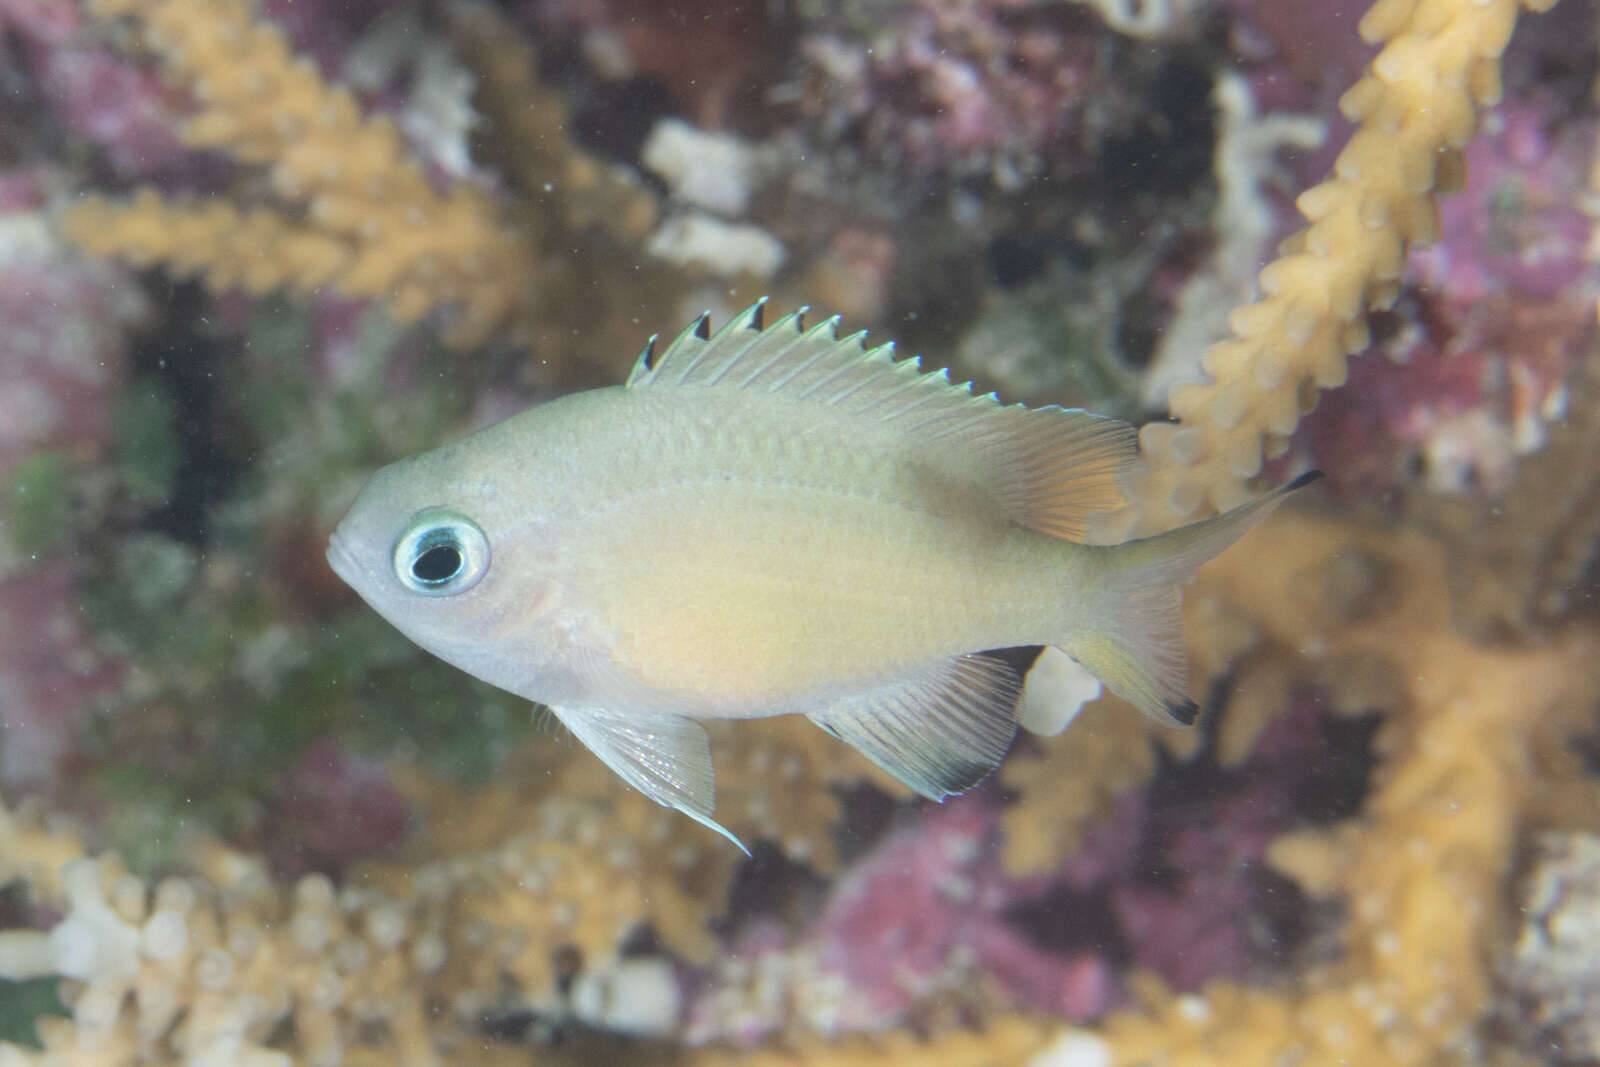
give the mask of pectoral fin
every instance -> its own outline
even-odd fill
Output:
[[[1021,686],[1013,670],[1001,661],[984,655],[967,655],[937,662],[906,677],[845,698],[808,715],[813,721],[922,795],[935,801],[967,790],[987,776],[1002,760],[1016,731],[1015,710]]]
[[[684,716],[661,712],[620,714],[592,706],[551,707],[557,718],[583,743],[626,782],[657,803],[678,810],[720,834],[749,854],[737,837],[710,817],[714,807],[714,774],[706,731],[696,722]]]

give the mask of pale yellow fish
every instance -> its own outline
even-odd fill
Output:
[[[331,539],[331,565],[369,604],[419,645],[479,678],[549,707],[583,743],[638,790],[713,827],[713,775],[705,731],[695,720],[804,714],[922,794],[937,800],[970,787],[1000,763],[1014,734],[1019,678],[992,650],[1029,645],[1059,646],[1146,713],[1164,722],[1192,723],[1178,613],[1180,583],[1267,513],[1285,489],[1217,518],[1149,539],[1104,548],[1077,543],[1090,513],[1119,504],[1118,478],[1136,458],[1136,431],[1125,423],[1076,410],[1010,408],[863,342],[864,334],[839,338],[836,318],[807,329],[798,313],[764,328],[760,302],[711,335],[705,315],[660,352],[653,337],[624,386],[571,395],[375,473]]]

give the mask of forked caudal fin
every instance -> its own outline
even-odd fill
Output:
[[[1108,547],[1110,572],[1099,608],[1086,627],[1061,644],[1061,648],[1101,679],[1107,686],[1155,720],[1165,724],[1192,725],[1200,710],[1188,693],[1187,658],[1183,648],[1181,622],[1181,588],[1199,566],[1221,553],[1292,493],[1320,479],[1321,471],[1311,471],[1270,493],[1219,516],[1159,535]]]

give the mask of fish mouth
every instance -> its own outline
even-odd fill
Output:
[[[355,586],[354,577],[360,570],[353,552],[350,547],[348,538],[342,531],[336,529],[331,536],[325,555],[332,571],[348,585]]]

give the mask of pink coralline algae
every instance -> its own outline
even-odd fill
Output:
[[[381,763],[355,755],[332,740],[325,739],[311,745],[296,765],[277,780],[268,801],[270,834],[265,843],[269,861],[279,874],[290,879],[311,871],[337,873],[351,862],[392,853],[404,840],[409,830],[409,806],[390,782]]]
[[[682,111],[703,129],[723,129],[761,100],[773,69],[774,40],[768,5],[761,0],[679,0],[669,5],[653,0],[532,0],[525,6],[526,21],[547,36],[577,38],[598,72],[609,79],[644,77],[662,84]]]
[[[1089,953],[1059,955],[1041,950],[1008,920],[1008,910],[1019,901],[1018,884],[1003,875],[998,858],[995,812],[992,801],[981,795],[929,812],[920,825],[895,835],[839,881],[814,931],[821,972],[837,976],[853,992],[842,1008],[853,1017],[842,1021],[846,1029],[875,1029],[901,1018],[919,998],[968,983],[975,974],[987,975],[1020,1004],[1073,1019],[1085,1019],[1105,1011],[1112,995],[1112,977],[1105,961]]]
[[[0,0],[0,33],[10,32],[19,44],[43,101],[64,129],[101,147],[112,165],[125,175],[136,176],[155,173],[187,156],[175,135],[173,102],[155,74],[108,50],[89,29],[90,22],[79,4],[65,0]]]
[[[1566,125],[1554,132],[1549,108],[1527,99],[1510,102],[1486,118],[1484,130],[1467,150],[1468,182],[1462,193],[1441,203],[1441,236],[1436,243],[1417,252],[1412,262],[1411,276],[1424,288],[1466,306],[1509,295],[1522,299],[1551,300],[1569,289],[1584,266],[1590,226],[1577,206],[1586,187],[1587,149],[1593,137],[1592,125]]]
[[[1580,210],[1593,124],[1565,122],[1555,131],[1550,104],[1523,98],[1486,117],[1484,130],[1467,152],[1469,182],[1460,194],[1442,202],[1440,240],[1415,254],[1396,313],[1380,320],[1376,353],[1351,361],[1349,386],[1329,395],[1305,425],[1304,448],[1343,485],[1365,491],[1403,483],[1415,470],[1437,491],[1502,490],[1510,484],[1517,458],[1543,446],[1546,424],[1565,412],[1567,374],[1586,354],[1594,329],[1594,302],[1600,275],[1586,257],[1592,223]]]
[[[83,734],[83,718],[94,697],[118,683],[123,673],[119,664],[99,654],[92,646],[80,615],[70,564],[54,562],[0,577],[0,784],[10,797],[28,792],[49,792],[62,784],[73,749]]]
[[[1079,853],[1049,875],[1017,918],[1039,928],[1041,940],[1086,942],[1157,975],[1178,991],[1194,991],[1213,979],[1245,979],[1279,964],[1304,932],[1303,900],[1263,862],[1269,844],[1281,833],[1348,813],[1365,785],[1364,742],[1371,725],[1359,720],[1333,720],[1322,715],[1314,692],[1305,692],[1265,730],[1248,759],[1236,768],[1221,768],[1204,751],[1192,763],[1168,767],[1149,788],[1126,795],[1087,837]],[[1099,916],[1099,928],[1089,928],[1082,916]],[[1064,916],[1072,919],[1064,936],[1060,928]]]
[[[1328,100],[1352,83],[1370,57],[1374,49],[1362,41],[1355,28],[1368,6],[1367,0],[1323,0],[1317,3],[1284,3],[1279,0],[1225,0],[1223,6],[1229,15],[1229,31],[1259,108],[1325,112]]]
[[[1310,690],[1267,727],[1247,759],[1237,767],[1219,767],[1207,748],[1190,763],[1168,765],[1149,787],[1127,794],[1086,834],[1080,850],[1054,870],[1017,879],[1003,871],[998,799],[992,786],[922,811],[918,820],[892,833],[836,880],[814,919],[790,936],[772,918],[747,920],[689,1008],[689,1040],[753,1042],[796,1023],[828,1035],[901,1027],[930,1001],[999,998],[1011,1006],[1080,1022],[1102,1015],[1122,1002],[1125,967],[1155,973],[1177,990],[1196,990],[1212,979],[1252,979],[1271,973],[1296,952],[1309,930],[1310,905],[1264,862],[1268,846],[1279,834],[1349,814],[1364,790],[1371,722],[1328,718]]]
[[[695,1043],[722,1039],[748,1044],[795,1025],[827,1035],[881,1031],[902,1025],[929,999],[999,996],[1017,1005],[1078,1021],[1100,1015],[1113,1005],[1119,993],[1110,961],[1095,951],[1058,952],[1039,947],[1009,914],[1033,887],[1005,876],[998,855],[998,808],[992,793],[982,791],[933,810],[891,835],[838,879],[808,927],[797,936],[788,935],[774,919],[748,920],[689,1008],[686,1038]]]
[[[120,269],[88,262],[64,249],[50,230],[43,206],[50,178],[42,172],[14,171],[0,174],[0,321],[6,324],[0,343],[0,375],[8,385],[0,394],[0,477],[10,472],[27,456],[45,447],[87,457],[95,456],[111,438],[111,400],[121,375],[124,330],[140,311],[140,300]]]
[[[119,269],[85,262],[60,247],[47,227],[42,207],[48,182],[43,172],[11,171],[0,175],[0,357],[0,483],[11,483],[25,461],[43,451],[58,453],[65,462],[92,461],[103,456],[112,438],[112,398],[122,375],[124,330],[140,308]],[[0,784],[9,790],[43,788],[61,782],[59,772],[81,730],[81,716],[90,699],[116,681],[119,669],[94,652],[83,624],[69,560],[26,558],[12,541],[17,510],[34,502],[17,499],[28,487],[11,485],[0,513]]]
[[[896,10],[892,26],[869,38],[819,25],[803,36],[798,48],[807,68],[801,80],[809,87],[803,104],[830,140],[839,136],[907,170],[960,175],[987,173],[1003,184],[1014,184],[1040,171],[1051,157],[1066,157],[1084,134],[1085,110],[1095,95],[1092,83],[1100,32],[1091,16],[1059,18],[1030,4],[931,1]],[[1109,106],[1103,94],[1097,106]]]
[[[1282,827],[1282,814],[1272,803],[1263,804],[1261,792],[1248,790],[1206,807],[1204,819],[1173,819],[1177,812],[1164,812],[1164,821],[1179,823],[1158,828],[1171,837],[1162,854],[1162,874],[1125,870],[1110,896],[1111,912],[1138,965],[1157,973],[1175,989],[1191,991],[1216,978],[1242,979],[1250,968],[1252,954],[1245,925],[1254,909],[1252,880],[1276,827]]]

